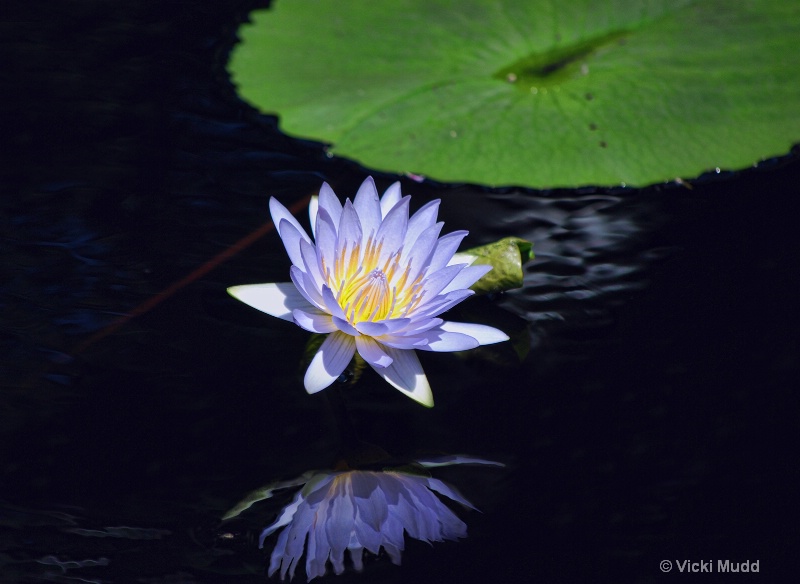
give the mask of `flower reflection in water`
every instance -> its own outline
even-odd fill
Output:
[[[272,576],[280,570],[281,579],[293,578],[300,559],[306,552],[306,572],[308,580],[325,575],[329,560],[338,575],[345,570],[345,550],[349,550],[350,560],[357,571],[363,569],[363,550],[377,555],[382,547],[394,564],[400,564],[404,543],[404,532],[413,538],[428,542],[454,540],[468,536],[466,525],[435,493],[451,499],[470,509],[476,508],[454,488],[439,480],[423,474],[423,467],[468,463],[503,466],[499,463],[481,459],[457,456],[439,460],[418,461],[419,467],[380,471],[357,470],[337,471],[318,471],[307,473],[295,481],[277,483],[242,505],[228,515],[237,514],[256,500],[270,497],[275,489],[306,483],[289,505],[284,508],[274,523],[263,531],[259,540],[262,548],[267,537],[283,527],[271,556],[268,574]]]

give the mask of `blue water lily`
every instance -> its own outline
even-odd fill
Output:
[[[475,293],[469,288],[492,268],[488,265],[472,266],[455,252],[468,232],[456,231],[439,237],[444,223],[436,221],[440,200],[430,201],[409,218],[410,196],[402,196],[399,182],[394,184],[380,198],[372,178],[366,178],[353,199],[342,204],[326,182],[309,208],[314,242],[289,211],[273,197],[269,201],[270,212],[291,261],[291,282],[233,286],[228,293],[249,305],[315,333],[330,333],[315,355],[305,375],[304,384],[308,393],[315,393],[331,385],[341,375],[356,352],[391,385],[425,406],[433,407],[432,391],[414,349],[442,352],[459,351],[508,340],[508,335],[490,326],[442,320],[439,315]]]

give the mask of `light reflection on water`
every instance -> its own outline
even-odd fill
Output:
[[[524,289],[508,293],[500,304],[531,323],[534,336],[542,333],[549,321],[565,322],[577,319],[577,326],[585,327],[622,299],[624,295],[646,285],[645,271],[650,264],[670,253],[667,247],[654,247],[653,232],[666,221],[658,193],[625,191],[616,194],[596,192],[581,195],[567,192],[544,195],[521,191],[493,195],[484,193],[458,193],[459,201],[467,200],[466,209],[476,209],[472,221],[479,217],[485,224],[477,228],[481,237],[489,239],[503,233],[512,233],[534,242],[535,261],[527,265]]]

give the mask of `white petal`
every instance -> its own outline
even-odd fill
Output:
[[[355,338],[357,350],[361,357],[368,363],[375,368],[384,368],[392,364],[392,359],[380,344],[371,338],[363,335]]]
[[[293,283],[297,289],[309,303],[320,309],[324,310],[325,306],[322,296],[316,287],[316,283],[314,282],[313,278],[296,266],[290,266],[290,276]]]
[[[323,498],[316,507],[315,514],[315,518],[322,518],[322,520],[316,520],[314,526],[309,530],[308,537],[308,550],[306,560],[306,575],[308,582],[315,577],[320,577],[324,576],[327,570],[327,564],[330,551],[330,545],[325,528],[325,521],[328,515],[329,505],[329,498]]]
[[[336,254],[336,243],[338,226],[324,208],[320,208],[317,216],[316,237],[316,254],[321,268],[324,260],[328,271],[333,270],[333,261]],[[327,277],[327,273],[322,275]]]
[[[356,547],[351,545],[349,548],[349,555],[354,569],[358,572],[362,572],[364,568],[363,559],[363,547]],[[356,530],[362,529],[364,528],[360,524],[356,523]]]
[[[318,212],[319,204],[319,196],[312,196],[309,202],[309,216],[310,224],[312,232],[312,236],[316,242],[316,221]]]
[[[348,546],[355,521],[355,509],[352,498],[345,492],[336,494],[331,500],[331,508],[325,524],[325,529],[331,551],[329,559],[333,565],[335,574],[341,574],[344,570],[344,553]]]
[[[418,335],[405,335],[385,334],[380,337],[381,344],[385,346],[401,350],[410,350],[415,348],[420,343],[425,344],[425,337]]]
[[[281,219],[278,229],[279,234],[281,239],[293,265],[303,268],[303,262],[300,247],[300,241],[305,239],[309,236],[299,230],[285,219]]]
[[[441,237],[437,243],[436,249],[432,257],[430,268],[432,270],[438,270],[448,265],[453,265],[451,261],[462,240],[467,236],[469,232],[461,230],[447,234]],[[465,263],[472,263],[470,262],[462,262]]]
[[[301,241],[300,244],[304,270],[313,281],[314,287],[316,291],[321,293],[322,285],[326,283],[322,276],[318,256],[313,245],[309,244],[305,241]]]
[[[401,185],[399,181],[392,184],[384,193],[380,201],[382,217],[385,218],[388,213],[402,198]]]
[[[375,234],[379,228],[382,218],[379,196],[372,177],[368,177],[363,182],[354,198],[353,205],[358,214],[364,234],[368,237],[371,234]]]
[[[294,216],[289,211],[286,207],[281,204],[278,200],[271,196],[269,203],[270,213],[274,224],[278,229],[282,220],[284,219],[294,226],[307,242],[311,243],[310,239],[305,231]]]
[[[324,529],[318,524],[315,528],[309,530],[308,539],[308,545],[306,559],[306,577],[308,582],[315,578],[324,576],[327,571],[327,563],[330,552],[330,546]],[[320,505],[320,513],[323,513],[324,500]]]
[[[476,266],[467,266],[443,289],[442,293],[447,293],[456,290],[465,289],[470,287],[492,269],[492,265],[480,265]]]
[[[427,487],[419,488],[421,485],[415,480],[413,484],[413,489],[410,484],[407,490],[411,499],[411,506],[415,513],[415,521],[419,530],[415,538],[425,541],[441,541],[439,533],[441,524],[443,528],[450,518],[447,516],[446,507]]]
[[[403,534],[404,528],[412,538],[419,538],[419,531],[417,527],[418,510],[411,505],[412,497],[410,490],[415,488],[414,478],[399,473],[393,477],[387,474],[382,476],[383,489],[384,493],[391,493],[389,509],[389,515],[383,526],[384,542],[385,550],[388,543],[402,550],[404,546],[404,539]]]
[[[327,480],[321,481],[311,490],[306,487],[303,491],[309,503],[309,508],[312,512],[313,521],[308,530],[308,540],[306,560],[306,574],[309,581],[314,577],[324,576],[330,547],[324,527],[324,521],[327,516],[329,505],[328,495],[331,491],[330,484],[339,473],[330,473]],[[318,518],[322,518],[321,522]]]
[[[441,330],[460,333],[468,335],[474,338],[482,345],[492,344],[508,340],[510,339],[504,332],[496,328],[484,325],[471,323],[465,323],[450,321],[446,321],[440,326]]]
[[[258,284],[233,286],[227,289],[228,293],[235,298],[256,309],[284,320],[293,321],[292,311],[299,308],[304,310],[313,309],[313,305],[307,301],[293,283],[265,283]]]
[[[342,205],[338,198],[327,182],[324,182],[321,187],[319,193],[319,207],[325,210],[329,216],[333,219],[333,225],[338,226],[342,210]]]
[[[429,264],[440,232],[443,225],[441,222],[431,226],[418,235],[409,243],[404,245],[404,250],[408,251],[407,255],[404,253],[400,260],[401,265],[408,265],[408,281],[413,282],[417,277]],[[408,242],[408,235],[406,239]]]
[[[344,333],[351,336],[356,337],[360,336],[360,332],[347,321],[338,317],[334,316],[332,318],[333,322],[338,329]]]
[[[288,540],[289,528],[286,528],[279,535],[271,556],[268,571],[268,576],[272,576],[278,569],[280,566],[281,570],[282,578],[285,578],[285,573],[288,568],[289,560],[284,557],[286,546]],[[284,558],[286,562],[284,567]]]
[[[345,203],[339,224],[337,237],[336,250],[337,257],[341,257],[342,251],[346,248],[348,253],[348,257],[356,245],[361,245],[363,241],[363,231],[359,217],[353,205],[348,199]]]
[[[338,378],[348,365],[355,351],[355,345],[354,338],[339,331],[335,331],[327,337],[315,355],[305,375],[304,384],[308,393],[315,393],[329,386]]]
[[[391,318],[375,322],[374,324],[384,325],[386,328],[385,332],[380,334],[392,333],[403,330],[412,325],[412,319],[408,318]],[[378,335],[369,335],[373,337]]]
[[[465,506],[474,510],[478,510],[453,487],[450,486],[438,479],[428,477],[426,480],[429,488],[451,499],[460,503]]]
[[[424,345],[419,345],[420,349],[438,352],[449,352],[467,350],[475,348],[480,344],[475,338],[465,334],[459,333],[444,332],[440,330],[434,330],[426,332],[427,340]]]
[[[294,516],[299,506],[304,500],[300,492],[296,493],[292,502],[283,509],[281,513],[275,521],[261,532],[259,539],[259,548],[263,548],[264,540],[278,529],[291,523]]]
[[[443,289],[465,268],[462,266],[448,266],[435,272],[426,275],[422,282],[423,305],[432,300],[443,291]]]
[[[408,223],[408,212],[410,197],[406,196],[392,208],[384,218],[377,234],[377,240],[382,243],[382,248],[379,263],[382,264],[390,255],[398,250],[404,240]]]
[[[294,309],[293,314],[295,323],[302,328],[311,332],[318,333],[329,333],[338,329],[334,324],[330,315],[321,311],[306,311],[299,309]]]
[[[418,317],[433,317],[446,311],[458,304],[467,298],[475,294],[472,290],[467,289],[465,290],[458,290],[441,295],[433,301],[426,303],[424,307],[415,311],[414,315],[415,319]]]
[[[279,538],[287,533],[287,541],[283,555],[281,572],[284,579],[287,569],[291,580],[292,579],[299,560],[303,554],[307,534],[313,526],[314,518],[313,510],[309,505],[305,504],[299,507],[291,524],[280,534]]]
[[[436,220],[441,200],[437,199],[426,204],[410,217],[404,246],[407,247],[414,243],[421,233],[436,223]]]
[[[433,407],[434,403],[432,393],[427,379],[418,358],[413,350],[404,350],[385,347],[386,352],[394,361],[386,368],[372,368],[391,385],[412,399],[427,407]]]
[[[460,252],[454,254],[450,260],[447,265],[464,264],[470,265],[475,262],[478,258],[478,256],[473,255],[466,253]]]
[[[336,299],[331,289],[325,285],[322,289],[322,295],[324,304],[327,311],[333,316],[342,320],[346,321],[346,316]]]
[[[387,322],[393,323],[405,321],[405,324],[391,328],[389,332],[392,333],[407,334],[411,335],[423,332],[439,326],[445,321],[439,318],[428,318],[412,319],[396,319]]]
[[[368,471],[352,473],[352,484],[354,500],[358,511],[358,517],[361,523],[368,527],[370,531],[364,530],[359,537],[360,543],[371,552],[377,554],[382,540],[381,528],[388,515],[387,495],[380,488],[379,473]]]
[[[359,332],[370,337],[376,337],[391,331],[388,325],[382,322],[377,322],[365,321],[356,324],[356,327]]]

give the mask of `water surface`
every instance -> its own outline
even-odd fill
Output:
[[[368,172],[349,162],[328,158],[320,146],[283,137],[271,118],[261,117],[237,100],[222,68],[233,30],[249,6],[200,2],[170,5],[134,1],[114,6],[83,0],[38,21],[25,3],[14,7],[7,43],[16,56],[3,108],[9,122],[2,168],[2,394],[0,398],[0,580],[15,581],[192,583],[264,581],[265,561],[254,539],[287,499],[264,503],[228,525],[218,519],[247,492],[269,481],[334,464],[342,443],[336,405],[343,400],[360,438],[404,459],[424,453],[467,453],[503,461],[506,469],[452,468],[437,474],[455,484],[482,512],[462,512],[471,536],[457,545],[409,543],[400,569],[376,557],[361,575],[348,573],[339,581],[648,582],[659,580],[661,559],[761,560],[761,577],[788,572],[792,556],[786,511],[793,509],[798,473],[792,452],[800,339],[796,306],[798,164],[796,159],[684,187],[538,192],[402,181],[415,207],[440,197],[445,230],[470,229],[469,246],[512,234],[534,241],[536,254],[521,290],[465,303],[452,317],[498,325],[530,348],[522,361],[508,345],[467,356],[425,354],[421,357],[433,387],[437,407],[426,411],[368,371],[358,383],[309,397],[302,388],[300,361],[308,333],[237,303],[224,292],[228,285],[288,280],[288,260],[274,232],[174,292],[163,292],[267,221],[269,195],[289,205],[313,193],[326,179],[341,196],[352,195]],[[149,301],[154,307],[113,330],[108,327]],[[375,175],[381,189],[397,177]]]

